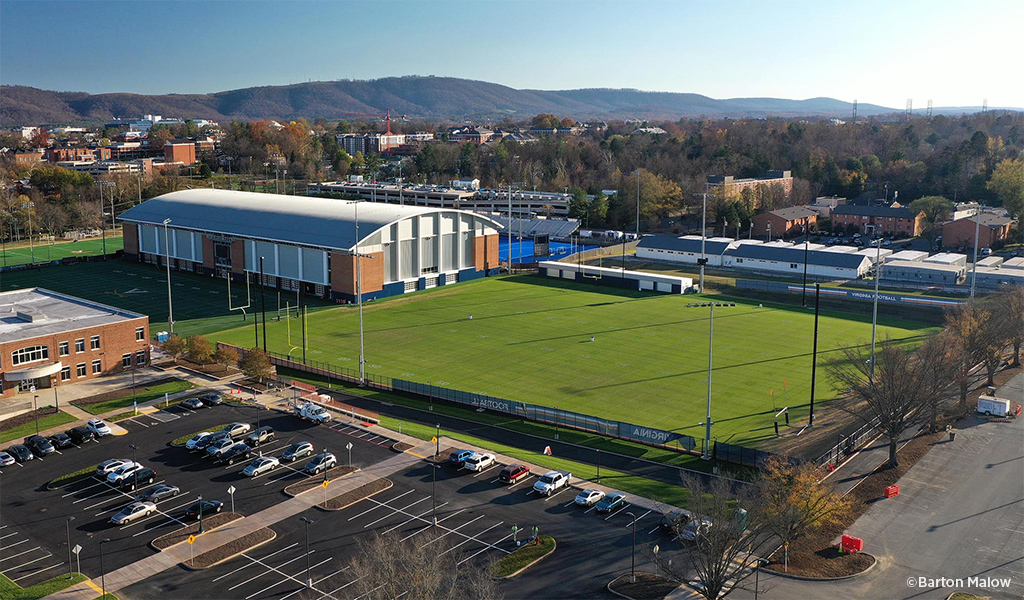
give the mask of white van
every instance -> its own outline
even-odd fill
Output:
[[[1006,417],[1010,412],[1010,401],[985,395],[979,397],[977,411],[982,414],[990,416]]]

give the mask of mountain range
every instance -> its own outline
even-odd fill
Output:
[[[494,83],[447,77],[409,76],[366,80],[347,80],[245,88],[208,94],[178,94],[148,95],[121,93],[58,92],[17,85],[0,86],[0,122],[3,126],[102,122],[117,117],[131,118],[146,114],[219,120],[295,119],[300,118],[355,119],[383,114],[385,110],[414,119],[456,122],[471,121],[524,120],[542,112],[582,119],[608,120],[634,118],[670,120],[699,117],[850,117],[852,103],[824,97],[801,100],[770,98],[715,99],[695,93],[650,92],[631,89],[521,90]],[[871,104],[859,104],[858,115],[867,116],[894,113],[898,110]],[[935,109],[939,112],[971,112],[978,109]]]

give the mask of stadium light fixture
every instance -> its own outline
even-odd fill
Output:
[[[168,225],[171,221],[170,217],[163,220],[165,239],[165,260],[168,295],[168,312],[169,310],[168,321],[169,333],[174,334],[174,326],[172,300],[170,273],[170,259],[169,246]]]

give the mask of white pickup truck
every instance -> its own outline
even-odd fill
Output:
[[[324,407],[311,403],[307,403],[294,407],[293,411],[295,415],[306,420],[312,421],[318,424],[326,423],[332,421],[332,416]]]
[[[534,485],[533,489],[541,495],[550,496],[569,485],[571,478],[571,473],[562,471],[550,471],[541,477]]]

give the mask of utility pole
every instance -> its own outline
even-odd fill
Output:
[[[976,225],[974,246],[972,272],[972,278],[970,292],[970,299],[973,303],[975,297],[976,275],[976,271],[978,260],[978,252],[980,229],[980,217],[981,211],[980,204],[976,211],[975,217]]]
[[[363,314],[363,307],[361,289],[361,253],[359,249],[359,230],[358,209],[359,201],[357,200],[354,205],[356,269],[356,288],[359,318],[360,345],[359,360],[360,386],[366,386],[365,374],[364,339]]]
[[[171,221],[170,217],[163,220],[165,239],[165,260],[167,284],[168,296],[168,310],[169,312],[168,321],[170,335],[174,333],[174,325],[172,301],[172,292],[170,274],[170,263],[169,240],[168,225]]]
[[[879,294],[879,283],[882,271],[882,265],[880,259],[881,239],[875,241],[876,245],[875,278],[875,284],[872,317],[872,332],[871,337],[870,360],[869,380],[873,382],[876,358],[875,352],[876,346],[877,317]]]
[[[808,425],[813,425],[814,417],[814,407],[816,374],[817,354],[818,340],[818,328],[820,308],[820,283],[815,283],[815,309],[814,334],[812,356],[812,367],[810,397],[810,408]]]
[[[711,400],[713,353],[713,324],[714,302],[711,302],[709,316],[709,347],[707,389],[707,403],[706,418],[704,423],[705,427],[705,446],[704,453],[702,457],[705,461],[711,459],[710,449],[712,420],[711,417]]]

